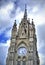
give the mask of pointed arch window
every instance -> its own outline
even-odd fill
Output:
[[[9,63],[11,65],[13,65],[13,60],[10,60]]]
[[[22,65],[26,65],[26,61],[23,61]]]
[[[17,65],[21,65],[21,61],[17,61]]]

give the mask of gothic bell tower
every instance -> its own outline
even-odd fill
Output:
[[[30,22],[27,18],[27,10],[25,5],[25,10],[24,15],[19,25],[18,30],[17,28],[16,19],[14,25],[12,29],[11,43],[8,51],[8,55],[6,61],[6,65],[39,65],[39,58],[37,48],[37,43],[36,45],[37,41],[35,30],[35,26],[32,18],[32,22],[30,24]]]

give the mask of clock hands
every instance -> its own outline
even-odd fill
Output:
[[[22,55],[26,55],[27,52],[25,48],[21,48],[17,51],[20,53],[17,54]]]

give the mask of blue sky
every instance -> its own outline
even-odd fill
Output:
[[[0,0],[0,65],[5,65],[6,58],[8,51],[8,49],[10,45],[11,32],[13,24],[14,24],[14,21],[16,18],[17,22],[17,26],[18,26],[22,18],[24,13],[25,3],[27,4],[27,8],[28,18],[30,18],[30,21],[33,17],[36,30],[37,40],[37,48],[40,59],[40,65],[45,65],[45,0],[22,0],[24,1],[20,0]]]

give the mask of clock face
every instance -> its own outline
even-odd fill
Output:
[[[17,53],[19,53],[17,54],[23,56],[26,55],[27,51],[25,47],[20,47],[22,48],[19,48]]]

